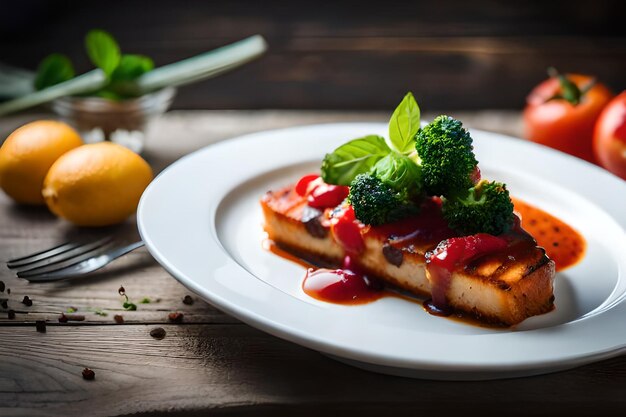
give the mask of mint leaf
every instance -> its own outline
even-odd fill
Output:
[[[34,86],[37,91],[69,80],[75,76],[75,72],[72,64],[69,58],[61,54],[55,53],[48,56],[42,60],[38,67],[37,73],[34,82]]]
[[[111,81],[104,91],[109,99],[118,100],[130,97],[135,97],[140,95],[135,80],[142,75],[150,71],[154,68],[154,64],[151,58],[141,55],[125,54],[121,56],[119,64],[115,69],[111,75]]]
[[[114,71],[117,67],[121,58],[120,48],[115,40],[109,33],[102,30],[92,30],[88,32],[85,40],[85,44],[88,56],[93,64],[103,70],[107,76],[111,76]]]
[[[377,162],[372,169],[371,174],[393,189],[398,192],[407,192],[409,196],[418,196],[422,191],[422,174],[421,167],[407,156],[392,152]]]
[[[154,68],[154,64],[151,58],[141,55],[125,54],[121,56],[118,66],[114,70],[111,76],[112,81],[121,81],[134,80]]]
[[[389,138],[392,145],[399,153],[409,153],[414,150],[415,143],[414,139],[420,127],[420,109],[412,93],[408,92],[405,96],[392,115],[389,122]]]
[[[374,165],[391,151],[384,138],[376,135],[370,135],[364,137],[352,140],[335,149],[333,153],[327,154],[323,160],[321,170],[322,178],[327,184],[345,185],[349,185],[358,174],[369,172]]]

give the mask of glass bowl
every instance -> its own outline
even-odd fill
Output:
[[[153,121],[168,110],[176,94],[176,89],[170,87],[135,98],[119,101],[98,97],[78,97],[74,96],[64,97],[52,101],[51,108],[61,119],[77,129],[85,143],[93,143],[101,141],[111,141],[122,145],[140,154],[143,150]]]

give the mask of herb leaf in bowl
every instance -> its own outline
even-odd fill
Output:
[[[120,47],[114,38],[107,32],[97,29],[89,31],[85,39],[85,46],[89,57],[93,64],[103,70],[107,76],[111,76],[120,63],[121,57]]]
[[[122,54],[119,64],[112,73],[111,77],[113,81],[133,80],[154,68],[154,63],[152,59],[144,55],[130,54]]]
[[[111,75],[110,80],[110,84],[102,91],[98,95],[119,100],[128,97],[138,96],[141,94],[138,90],[135,80],[142,75],[152,70],[154,66],[152,59],[146,56],[133,54],[123,54],[118,65]]]
[[[40,90],[74,78],[75,74],[74,68],[70,60],[67,56],[57,53],[53,53],[45,58],[39,65],[34,82],[34,86],[36,90]]]
[[[106,75],[106,84],[95,90],[81,95],[97,96],[114,100],[121,100],[142,95],[136,84],[136,79],[154,69],[154,63],[152,59],[144,55],[132,54],[122,54],[119,45],[112,35],[102,30],[95,29],[88,32],[85,38],[86,51],[92,63]],[[40,90],[67,81],[75,77],[75,71],[69,58],[64,55],[54,53],[45,58],[39,66],[35,81],[35,89]]]

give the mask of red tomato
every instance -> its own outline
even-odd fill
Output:
[[[362,252],[365,247],[359,226],[356,222],[356,218],[352,206],[347,206],[343,211],[331,219],[331,231],[336,241],[350,254],[358,254]],[[351,260],[347,258],[348,266]]]
[[[315,208],[325,208],[334,207],[342,203],[349,193],[349,187],[338,185],[331,185],[323,183],[310,191],[307,198],[308,205]]]
[[[595,155],[599,163],[606,169],[625,180],[626,180],[626,90],[616,97],[604,108],[597,121],[595,128],[593,144]]]
[[[296,183],[295,190],[298,195],[303,196],[307,195],[309,191],[309,187],[311,183],[319,178],[320,178],[320,176],[316,174],[309,174],[304,176]]]
[[[527,104],[524,110],[525,137],[533,141],[548,146],[595,163],[592,145],[594,125],[601,111],[614,95],[607,87],[600,83],[596,83],[590,90],[584,93],[579,103],[575,105],[564,99],[548,100],[556,95],[563,94],[561,84],[558,78],[553,77],[544,81],[533,89],[527,98]],[[577,74],[567,74],[567,79],[574,83],[581,91],[592,81],[593,77]]]

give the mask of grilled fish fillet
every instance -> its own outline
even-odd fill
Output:
[[[553,282],[555,274],[555,263],[547,257],[543,248],[537,246],[531,236],[514,241],[507,249],[485,255],[455,269],[445,289],[445,298],[448,305],[453,311],[470,315],[486,323],[509,326],[519,323],[531,316],[545,313],[553,309]],[[297,194],[291,186],[279,190],[267,192],[261,200],[265,221],[264,227],[270,239],[281,247],[305,259],[321,259],[327,263],[339,266],[346,254],[341,245],[336,242],[331,233],[328,212],[324,213],[309,207],[305,199]],[[395,236],[384,227],[376,228],[365,226],[360,230],[366,247],[357,261],[362,269],[390,284],[422,297],[430,297],[434,278],[426,267],[425,253],[435,248],[442,239],[437,233],[417,239],[408,233],[403,237]]]

